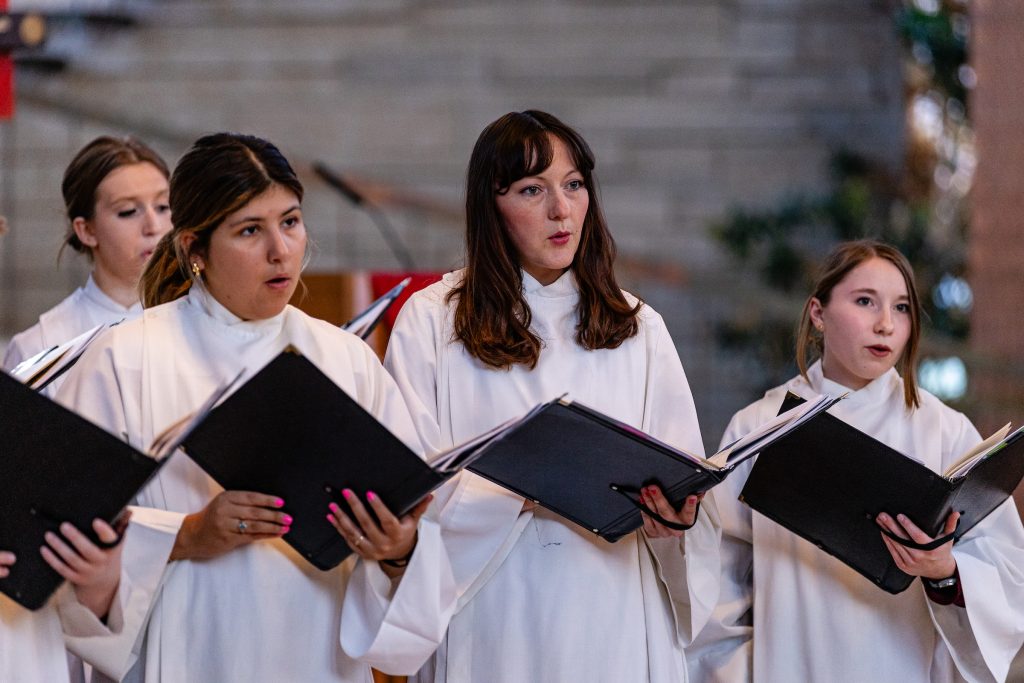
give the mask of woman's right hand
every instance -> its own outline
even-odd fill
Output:
[[[0,551],[0,578],[6,578],[9,574],[9,567],[14,564],[16,559],[14,554],[8,551]]]
[[[202,511],[185,516],[170,556],[170,560],[193,559],[209,559],[255,541],[283,536],[291,529],[292,517],[280,511],[285,502],[278,497],[259,493],[240,491],[224,491],[211,500]]]

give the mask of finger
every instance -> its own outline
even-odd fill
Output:
[[[695,523],[698,512],[698,506],[701,498],[695,495],[689,495],[686,499],[682,508],[680,509],[679,514],[682,523],[686,525],[692,525]]]
[[[429,494],[402,518],[410,518],[417,523],[420,518],[427,510],[433,498],[433,494]]]
[[[886,538],[888,544],[891,548],[890,553],[896,558],[898,558],[898,562],[902,564],[901,569],[909,574],[909,569],[916,565],[916,556],[914,551],[902,545],[891,538]]]
[[[904,539],[908,538],[903,528],[890,516],[886,513],[882,512],[876,518],[876,523],[897,536]]]
[[[371,517],[357,495],[350,489],[344,489],[343,494],[351,510],[355,522],[366,537],[376,544],[382,542],[386,536]]]
[[[79,574],[69,567],[48,547],[42,546],[40,549],[40,553],[46,563],[64,579],[75,583],[79,578]]]
[[[116,525],[122,526],[122,532],[115,531],[115,528],[105,522],[104,520],[98,519],[93,520],[92,527],[100,541],[107,544],[111,544],[120,541],[120,535],[127,526],[127,519],[122,520],[120,517],[115,522]]]
[[[289,532],[291,527],[269,522],[247,519],[245,522],[246,526],[244,530],[240,529],[237,521],[231,529],[235,533],[247,537],[279,537]]]
[[[911,539],[918,543],[927,543],[933,540],[933,538],[924,532],[918,527],[904,514],[897,514],[897,522],[904,528]]]
[[[946,521],[943,532],[943,535],[947,535],[952,533],[956,530],[958,522],[960,518],[960,512],[955,511],[950,513],[950,514]]]
[[[3,567],[13,565],[16,561],[16,557],[14,553],[9,551],[0,551],[0,567]]]
[[[401,523],[399,520],[384,503],[380,497],[373,491],[368,491],[366,495],[368,503],[376,515],[379,521],[379,526],[387,536],[392,537],[401,529]]]
[[[657,530],[654,525],[652,520],[645,514],[641,513],[642,517],[643,525],[644,532],[650,537],[656,537]]]
[[[243,491],[227,491],[223,494],[230,503],[239,506],[246,506],[281,509],[285,504],[283,499],[277,496],[253,492]]]
[[[334,503],[330,503],[329,506],[331,513],[328,517],[339,533],[346,541],[351,549],[357,552],[356,543],[360,536],[364,536],[363,532],[353,520]],[[364,540],[360,545],[367,542]]]
[[[85,567],[85,563],[81,557],[56,534],[48,531],[43,535],[46,542],[60,558],[60,559],[74,571],[82,571]]]
[[[122,536],[126,531],[132,515],[131,509],[125,508],[112,523],[112,527],[118,537]]]
[[[104,552],[73,525],[67,522],[60,524],[60,532],[79,556],[88,563],[99,563],[104,561]]]
[[[235,520],[258,521],[273,524],[280,526],[291,526],[293,522],[292,516],[281,511],[268,509],[263,507],[233,505],[225,509],[224,516]]]
[[[909,573],[909,568],[898,551],[901,546],[893,541],[889,538],[883,535],[882,538],[893,560],[899,569],[905,573]]]
[[[678,514],[657,486],[652,486],[645,489],[646,497],[652,503],[651,507],[661,516],[671,521],[678,521]]]

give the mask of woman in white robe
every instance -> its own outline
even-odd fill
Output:
[[[225,492],[193,462],[178,452],[141,494],[134,514],[164,525],[175,536],[173,544],[125,542],[125,575],[134,582],[160,590],[151,614],[137,613],[124,629],[137,637],[104,672],[118,678],[134,663],[128,680],[192,683],[206,681],[371,681],[370,664],[392,673],[409,673],[419,667],[440,640],[455,594],[436,524],[418,519],[425,505],[397,521],[378,500],[371,502],[382,522],[359,529],[341,513],[335,521],[356,554],[331,571],[316,570],[280,538],[289,531],[288,503],[267,492]],[[252,374],[292,344],[401,439],[419,451],[419,443],[400,393],[369,348],[359,339],[288,305],[301,269],[307,242],[300,209],[302,188],[286,160],[271,143],[249,136],[221,134],[201,138],[179,164],[170,183],[175,227],[159,247],[142,279],[146,309],[140,319],[115,327],[90,347],[57,397],[113,433],[124,434],[132,444],[143,449],[167,426],[198,406],[218,384],[244,368]]]
[[[410,404],[421,438],[432,452],[448,448],[568,391],[572,398],[692,453],[703,454],[693,400],[678,356],[660,315],[617,288],[611,268],[614,249],[594,193],[593,157],[580,135],[550,115],[534,111],[504,116],[482,132],[470,162],[467,208],[468,269],[446,275],[441,282],[413,295],[399,315],[384,361]],[[439,492],[435,502],[459,592],[457,611],[437,655],[419,674],[420,681],[649,681],[678,683],[686,678],[682,649],[708,615],[717,595],[717,536],[713,505],[705,504],[689,532],[671,531],[645,516],[645,528],[612,544],[470,472],[463,472]],[[587,349],[579,343],[584,292],[603,298],[601,312],[587,311],[588,320],[614,318],[630,331]],[[457,309],[460,297],[485,297],[493,291],[504,297],[491,316],[471,311],[458,332]],[[692,523],[698,500],[691,496],[681,511],[671,509],[660,492],[648,491],[646,500],[670,521]],[[486,335],[517,319],[519,346]],[[465,340],[469,330],[485,340],[471,353]],[[534,350],[512,361],[515,348]],[[475,284],[467,284],[467,273],[476,268]],[[498,272],[498,282],[485,274]]]
[[[100,324],[107,325],[139,316],[142,309],[137,292],[138,281],[147,260],[159,240],[171,227],[168,197],[168,169],[161,157],[146,145],[131,137],[117,138],[103,136],[93,140],[78,152],[65,171],[61,188],[70,225],[63,244],[91,258],[93,268],[87,282],[54,307],[42,314],[36,324],[12,338],[5,352],[3,367],[9,369],[39,352],[68,340]],[[57,379],[51,391],[60,385]]]
[[[930,552],[905,550],[884,539],[903,571],[923,578],[895,596],[879,589],[851,568],[737,501],[752,465],[747,463],[708,495],[717,501],[723,528],[723,583],[719,605],[688,657],[693,681],[765,682],[828,681],[915,683],[1005,680],[1010,663],[1024,641],[1024,529],[1010,500],[957,541]],[[918,301],[909,264],[893,247],[871,241],[842,244],[833,254],[802,315],[798,355],[803,373],[734,415],[723,438],[723,444],[735,440],[775,416],[788,390],[805,398],[820,393],[850,395],[830,410],[835,416],[940,473],[981,439],[967,418],[916,386],[913,373],[919,329]],[[921,543],[930,539],[910,524],[887,519],[879,524]],[[819,359],[807,368],[807,347],[817,345]],[[952,514],[944,533],[956,524]]]

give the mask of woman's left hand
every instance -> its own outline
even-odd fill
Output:
[[[417,541],[417,528],[419,519],[428,508],[432,495],[428,496],[411,511],[399,519],[394,515],[374,492],[367,491],[366,500],[380,522],[375,521],[357,495],[351,489],[344,489],[342,493],[355,518],[351,518],[334,503],[329,504],[330,512],[327,517],[355,553],[367,560],[400,560],[411,555]],[[380,564],[386,574],[393,577],[403,573],[403,568]]]
[[[641,502],[656,512],[666,520],[688,526],[694,524],[698,511],[698,504],[704,498],[704,493],[688,496],[683,505],[679,510],[674,509],[659,487],[651,485],[642,488],[640,494]],[[646,514],[642,512],[643,528],[647,536],[651,538],[680,537],[686,532],[680,530],[672,529],[663,525]]]
[[[908,548],[887,537],[883,533],[882,538],[899,569],[908,575],[937,580],[952,576],[956,572],[957,565],[952,553],[953,539],[934,550],[927,551]],[[895,520],[886,513],[880,513],[875,520],[882,527],[902,538],[912,540],[918,543],[929,543],[934,539],[926,534],[904,515],[898,514]],[[952,512],[947,519],[941,535],[951,534],[956,528],[960,513]]]
[[[102,548],[91,542],[85,534],[68,522],[64,522],[59,527],[60,535],[49,531],[43,536],[47,544],[39,549],[45,561],[63,578],[73,585],[78,601],[102,619],[109,611],[120,582],[122,543],[109,548]],[[130,513],[126,513],[118,523],[120,533],[100,519],[93,520],[92,526],[98,537],[103,543],[114,543],[120,540],[120,534],[124,532]]]

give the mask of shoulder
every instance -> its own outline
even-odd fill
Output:
[[[920,406],[911,413],[911,419],[923,422],[931,429],[939,429],[944,436],[951,440],[958,440],[962,438],[972,439],[977,434],[977,430],[966,415],[942,402],[939,398],[922,388],[918,387],[918,394],[920,401]],[[899,392],[902,397],[902,385]],[[976,437],[980,439],[980,435]]]
[[[359,365],[364,363],[379,364],[376,354],[360,337],[332,323],[312,316],[296,307],[289,305],[287,311],[293,331],[298,327],[303,328],[315,341],[317,347],[321,348],[326,356],[334,356],[343,352],[350,362]],[[302,349],[305,353],[310,350]]]
[[[464,271],[459,270],[445,274],[441,280],[413,293],[404,304],[399,312],[395,326],[396,330],[411,324],[422,325],[424,321],[428,321],[432,324],[439,324],[455,306],[455,302],[449,295],[461,284]]]

